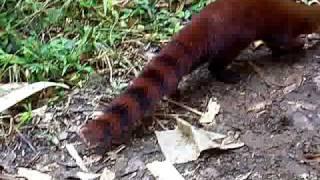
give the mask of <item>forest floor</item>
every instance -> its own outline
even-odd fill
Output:
[[[186,179],[220,179],[224,180],[235,179],[248,175],[245,179],[320,179],[320,63],[320,46],[306,51],[304,55],[291,54],[280,57],[272,57],[266,47],[255,51],[246,50],[231,67],[241,73],[242,80],[237,84],[224,84],[211,78],[206,68],[202,67],[186,77],[180,85],[181,97],[175,101],[205,113],[208,100],[214,96],[221,107],[214,127],[205,127],[210,130],[225,134],[232,132],[240,134],[240,139],[246,145],[239,149],[222,151],[211,150],[203,152],[197,160],[175,166],[181,175]],[[66,144],[73,144],[76,149],[84,160],[90,172],[100,173],[105,166],[115,173],[117,179],[154,179],[146,167],[146,164],[156,160],[165,160],[153,131],[162,130],[162,126],[172,129],[176,121],[165,114],[178,114],[194,125],[198,117],[190,111],[165,101],[161,102],[154,115],[155,122],[137,133],[130,143],[124,146],[119,150],[102,157],[94,154],[87,150],[78,138],[76,131],[91,115],[98,103],[103,101],[110,96],[106,92],[110,85],[103,77],[97,75],[91,78],[85,88],[75,90],[62,102],[48,109],[44,116],[34,123],[20,129],[20,134],[12,138],[8,143],[0,145],[0,169],[8,174],[15,174],[18,167],[24,167],[41,171],[51,175],[56,179],[62,179],[73,177],[81,170],[69,154],[66,148]]]

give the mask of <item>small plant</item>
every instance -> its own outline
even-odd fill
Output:
[[[158,43],[168,39],[182,27],[182,21],[189,19],[192,13],[201,9],[207,2],[202,0],[190,5],[183,12],[181,9],[176,11],[171,8],[158,8],[158,1],[140,0],[134,0],[123,6],[116,1],[110,0],[99,1],[95,0],[66,1],[58,0],[53,1],[25,0],[20,1],[6,0],[1,4],[0,13],[0,82],[6,82],[13,81],[17,82],[22,81],[27,81],[31,82],[43,80],[61,81],[76,85],[87,79],[86,76],[94,71],[92,62],[87,60],[93,58],[99,54],[102,50],[121,52],[118,45],[127,40],[138,39],[143,42],[154,42]]]
[[[18,125],[17,126],[18,128],[24,125],[29,123],[32,119],[32,108],[31,103],[28,103],[23,105],[26,110],[25,112],[21,113],[20,117],[20,121]]]

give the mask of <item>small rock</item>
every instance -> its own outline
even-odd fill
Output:
[[[307,116],[300,112],[296,112],[294,113],[293,113],[292,117],[293,125],[298,128],[303,129],[313,130],[314,128],[312,124]]]

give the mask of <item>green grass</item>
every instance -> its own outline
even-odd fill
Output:
[[[59,81],[74,85],[80,85],[87,79],[88,75],[99,69],[108,68],[105,59],[110,60],[112,65],[115,69],[134,64],[134,50],[138,47],[123,47],[124,42],[133,41],[144,43],[153,43],[158,44],[163,41],[167,40],[182,27],[182,22],[190,18],[192,13],[200,10],[207,3],[203,0],[186,5],[176,0],[166,4],[170,7],[159,7],[161,1],[143,0],[131,0],[127,5],[117,4],[115,0],[104,0],[100,1],[92,0],[80,0],[76,1],[68,0],[0,0],[0,83],[25,81],[32,82],[43,80]],[[104,58],[99,57],[103,52]]]
[[[129,42],[145,45],[149,43],[159,44],[167,40],[182,27],[182,23],[190,18],[192,14],[200,11],[210,0],[194,0],[187,4],[185,0],[132,0],[128,1],[122,0],[42,0],[0,0],[0,83],[25,81],[32,82],[43,80],[58,81],[74,85],[80,85],[87,79],[88,75],[97,70],[103,70],[110,71],[110,65],[114,70],[111,75],[120,76],[124,74],[115,70],[123,68],[133,67],[140,70],[141,63],[136,63],[136,50],[140,48]],[[310,1],[305,0],[305,4]]]

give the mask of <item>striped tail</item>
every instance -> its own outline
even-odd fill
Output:
[[[151,111],[164,95],[169,95],[175,91],[181,78],[190,72],[194,65],[197,58],[192,55],[191,49],[181,42],[176,39],[169,42],[161,52],[148,64],[146,66],[143,71],[132,83],[124,93],[111,102],[110,106],[104,110],[104,114],[99,117],[95,120],[90,122],[80,129],[80,136],[91,146],[109,148],[113,145],[125,142],[131,134],[131,131],[141,124],[141,120],[146,113],[146,112]]]

